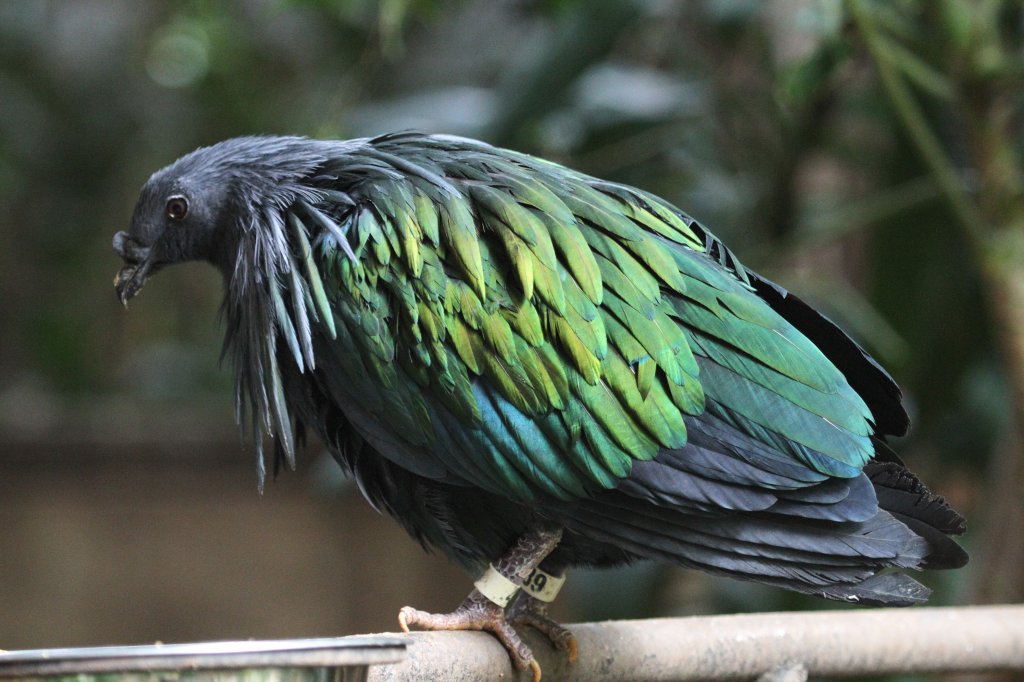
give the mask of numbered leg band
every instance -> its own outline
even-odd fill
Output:
[[[497,605],[503,608],[507,606],[512,598],[519,590],[519,586],[500,573],[491,565],[474,584],[475,588],[484,596]]]
[[[537,567],[529,576],[522,587],[523,590],[538,600],[549,603],[553,601],[557,595],[565,581],[565,576],[555,576],[545,572]]]

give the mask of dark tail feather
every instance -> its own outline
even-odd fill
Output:
[[[949,536],[962,535],[966,529],[966,520],[941,497],[933,494],[917,477],[896,461],[884,461],[872,460],[863,470],[874,486],[880,507],[908,526],[913,532],[925,539],[929,546],[929,551],[921,564],[921,568],[934,569],[953,569],[963,567],[968,561],[968,554]]]
[[[875,606],[907,606],[924,603],[928,600],[931,590],[907,575],[895,573],[886,573],[871,577],[859,583],[851,585],[836,585],[816,593],[819,596],[830,599]]]
[[[886,607],[904,607],[926,603],[931,593],[930,589],[908,576],[900,573],[884,573],[871,576],[855,583],[839,583],[823,587],[790,581],[784,581],[761,577],[755,578],[759,582],[783,588],[821,598],[853,604]],[[739,579],[749,579],[749,577],[739,575]]]
[[[876,575],[887,568],[920,568],[930,548],[929,542],[886,511],[880,510],[868,521],[838,523],[760,512],[735,512],[709,516],[660,507],[614,490],[591,499],[559,507],[560,516],[570,530],[647,558],[659,558],[718,574],[770,584],[813,595],[847,602],[896,606],[919,603],[927,598],[928,590],[909,577],[888,573]]]

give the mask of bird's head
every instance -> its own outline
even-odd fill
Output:
[[[226,273],[233,267],[242,233],[256,229],[268,210],[282,210],[298,196],[309,195],[302,182],[324,159],[318,148],[322,143],[302,138],[250,137],[234,139],[194,151],[153,174],[142,188],[128,230],[115,233],[112,248],[125,262],[113,281],[118,297],[124,304],[139,292],[149,277],[165,266],[195,260],[209,261]]]
[[[230,183],[227,178],[197,178],[194,174],[177,172],[173,165],[153,175],[143,188],[136,204],[128,231],[118,231],[113,238],[113,249],[125,262],[115,279],[115,286],[120,300],[125,303],[140,291],[147,278],[166,265],[194,260],[214,260],[218,233],[223,234],[225,218],[229,208]]]

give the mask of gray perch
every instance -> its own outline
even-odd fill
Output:
[[[970,672],[1024,670],[1024,605],[945,608],[886,609],[720,616],[593,623],[570,625],[579,643],[579,660],[573,666],[531,631],[526,634],[547,680],[610,682],[660,682],[692,680],[798,680],[811,676],[838,677],[900,673]],[[504,649],[492,636],[478,632],[418,632],[408,635],[408,655],[402,663],[370,667],[369,682],[463,682],[471,680],[526,680],[528,675],[514,672]]]

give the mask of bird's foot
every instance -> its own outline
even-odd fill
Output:
[[[575,663],[578,657],[578,646],[575,638],[571,631],[550,618],[547,613],[548,603],[540,600],[522,591],[509,608],[506,615],[508,622],[515,626],[529,626],[543,634],[556,649],[565,653],[570,664]]]
[[[556,547],[562,536],[562,529],[538,524],[522,534],[510,550],[490,566],[474,584],[475,588],[453,613],[433,614],[403,606],[399,614],[399,622],[403,631],[408,632],[411,624],[430,630],[483,630],[493,633],[506,649],[515,667],[521,670],[531,669],[534,682],[541,682],[541,668],[532,653],[506,618],[505,609],[512,597],[535,571],[539,565]],[[565,637],[548,635],[556,645]],[[545,632],[555,630],[542,623],[538,628]],[[572,645],[566,644],[568,651],[572,652]],[[556,628],[561,627],[549,621]]]
[[[507,620],[502,607],[494,603],[474,590],[460,605],[454,612],[442,614],[423,612],[408,606],[401,608],[398,619],[403,632],[410,632],[410,625],[429,630],[479,630],[491,632],[505,647],[515,667],[520,670],[532,670],[533,682],[540,682],[541,670],[531,651]]]

